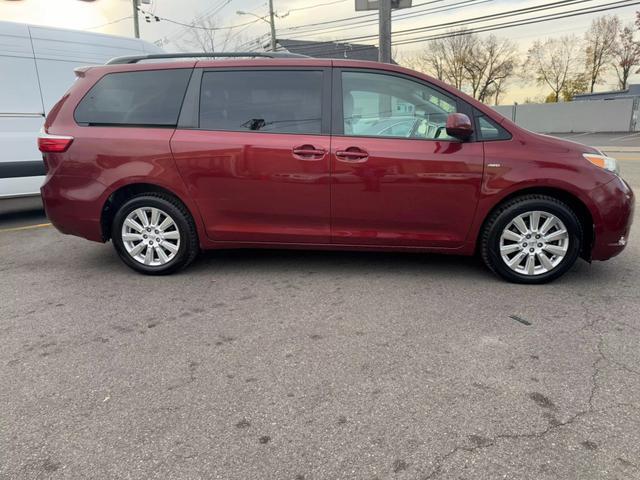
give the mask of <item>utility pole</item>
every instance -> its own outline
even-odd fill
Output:
[[[269,0],[269,13],[270,19],[269,24],[270,22],[271,40],[271,51],[275,52],[277,47],[276,43],[277,43],[276,35],[275,22],[275,14],[273,6],[273,0]]]
[[[379,18],[379,62],[391,63],[391,0],[378,0]]]
[[[140,38],[139,26],[138,9],[138,0],[132,0],[133,10],[134,32],[135,38]]]

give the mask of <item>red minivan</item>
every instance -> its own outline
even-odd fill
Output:
[[[148,274],[167,274],[189,265],[201,249],[247,247],[419,251],[471,255],[478,252],[490,269],[509,281],[540,284],[561,276],[580,256],[588,261],[609,259],[625,249],[633,215],[634,195],[618,174],[616,162],[592,147],[528,132],[467,95],[429,76],[397,66],[372,62],[302,58],[293,54],[247,54],[218,55],[239,58],[199,59],[207,54],[161,55],[116,58],[104,66],[78,69],[76,82],[51,111],[38,141],[48,172],[41,192],[49,220],[62,232],[101,242],[111,239],[122,260],[133,269]]]

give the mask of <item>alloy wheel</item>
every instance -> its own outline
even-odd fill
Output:
[[[504,229],[500,237],[500,255],[505,264],[512,270],[522,275],[531,276],[544,274],[556,268],[566,256],[569,246],[569,233],[563,222],[556,216],[547,212],[536,210],[521,214],[514,218]]]
[[[123,244],[128,254],[139,263],[149,266],[161,266],[166,264],[174,258],[179,250],[181,238],[177,225],[173,218],[161,209],[153,207],[142,207],[134,210],[128,214],[123,223],[121,232]]]

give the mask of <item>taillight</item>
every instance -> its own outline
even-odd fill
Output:
[[[41,132],[38,138],[38,147],[41,152],[46,153],[58,153],[65,152],[73,142],[74,138],[70,136],[55,135],[51,135],[44,132]]]

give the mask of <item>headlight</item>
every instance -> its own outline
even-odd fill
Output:
[[[616,159],[605,155],[594,154],[588,153],[583,154],[584,158],[593,164],[599,167],[610,171],[616,174],[619,174],[619,168]]]

